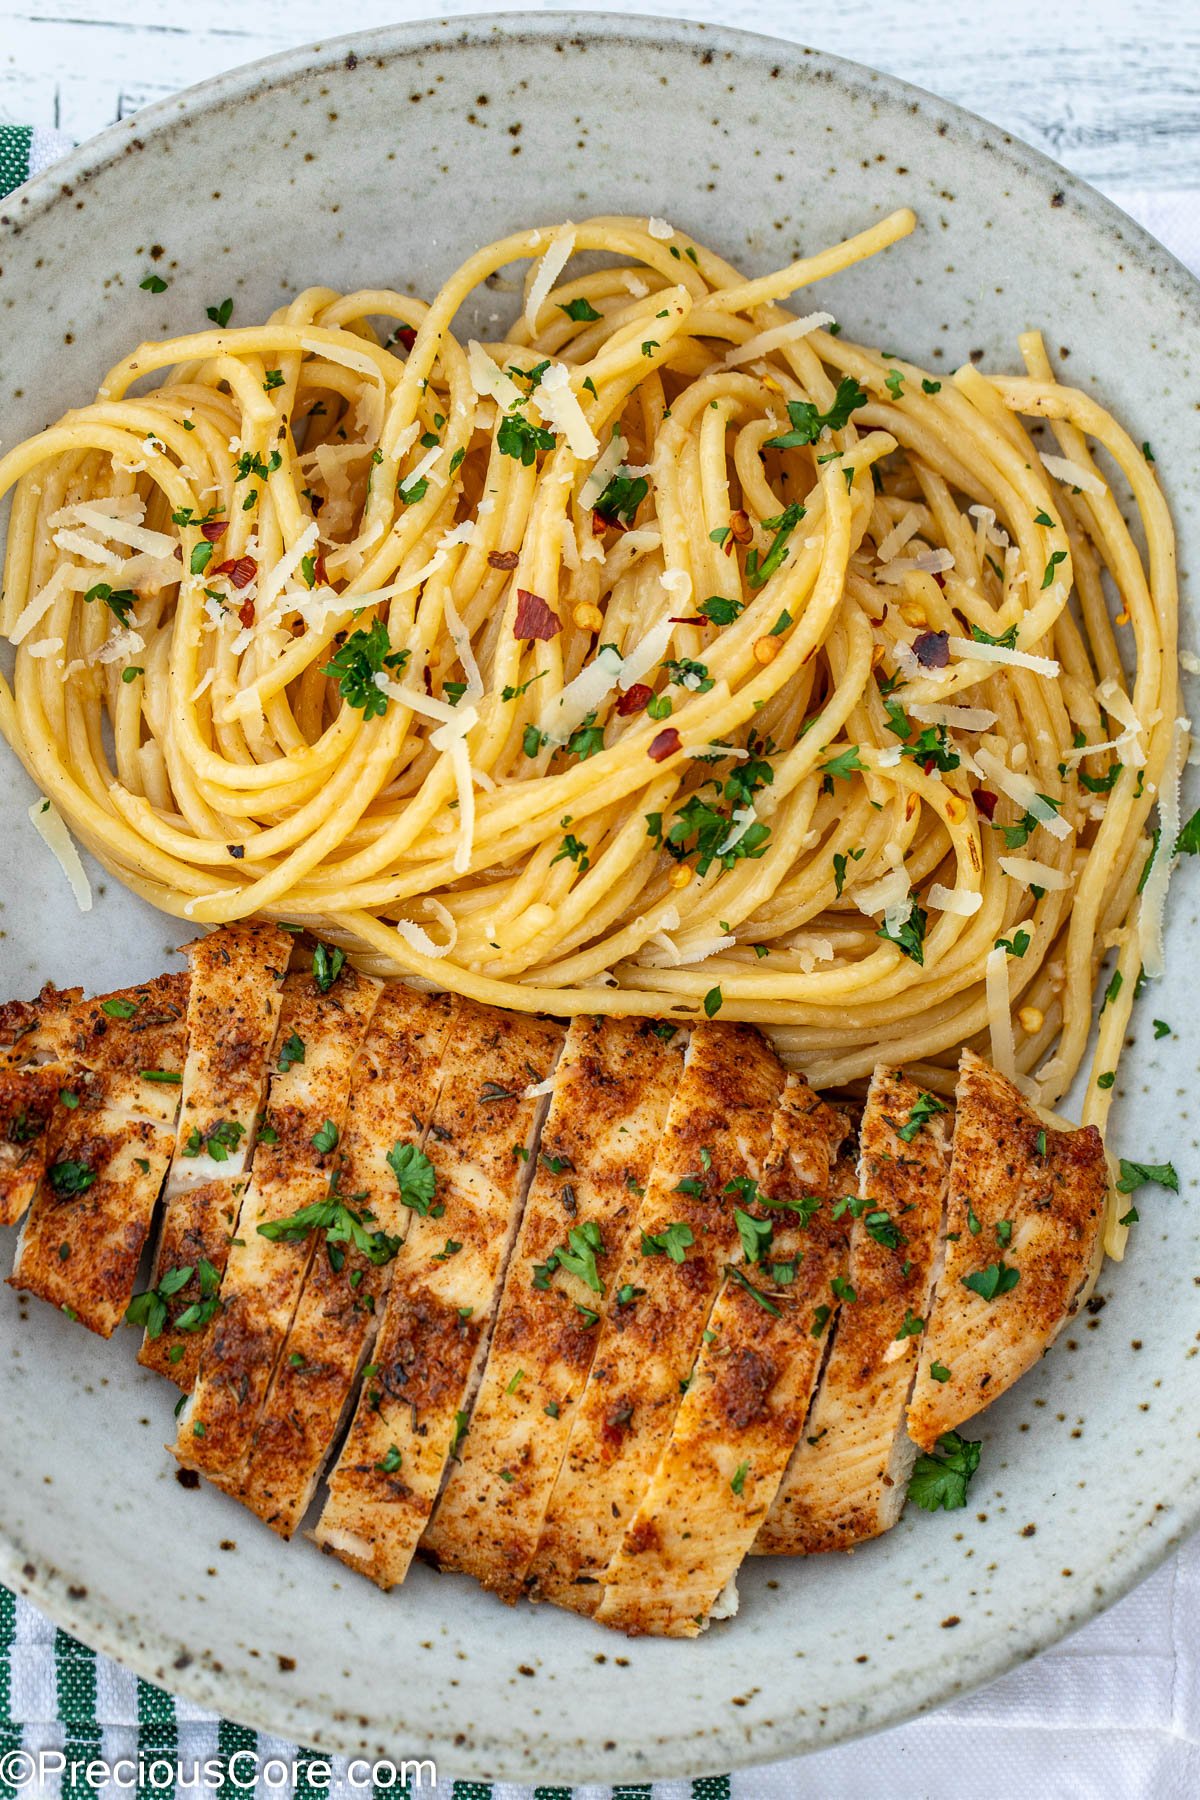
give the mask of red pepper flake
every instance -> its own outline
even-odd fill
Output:
[[[679,731],[673,726],[665,729],[656,736],[648,748],[648,755],[656,762],[662,762],[680,750],[681,742]]]
[[[993,819],[997,803],[997,795],[985,789],[975,789],[973,793],[973,799],[977,809],[989,822]]]
[[[313,571],[314,586],[329,586],[329,579],[325,562],[325,554],[323,550],[318,550],[315,557]]]
[[[597,511],[593,510],[592,515],[592,531],[594,536],[602,537],[607,529],[625,530],[625,528],[617,518],[607,518]]]
[[[236,589],[244,589],[257,575],[257,564],[254,558],[246,555],[236,559],[228,559],[211,572],[215,576],[227,576]]]
[[[247,599],[242,604],[237,614],[242,627],[248,629],[255,623],[255,605],[253,599]]]
[[[692,626],[702,626],[711,622],[702,615],[681,616],[671,616],[668,622]]]
[[[487,561],[490,567],[497,570],[510,571],[516,568],[519,562],[519,553],[515,551],[493,551],[488,553]]]
[[[937,669],[947,667],[949,663],[948,632],[927,631],[921,634],[914,640],[912,647],[915,656],[922,667]]]
[[[525,589],[518,589],[518,604],[513,628],[514,636],[521,641],[549,641],[562,631],[561,619],[543,598]]]
[[[213,543],[225,532],[228,526],[228,521],[220,519],[204,520],[200,525],[200,530],[202,535],[208,542]]]
[[[751,543],[753,539],[753,529],[748,516],[744,510],[739,509],[731,513],[730,520],[730,536],[733,541],[743,546]]]
[[[628,717],[644,710],[650,699],[653,691],[647,684],[635,683],[619,696],[614,709],[619,717]]]
[[[416,340],[416,329],[410,326],[398,326],[394,332],[394,340],[403,345],[406,351],[411,352]]]

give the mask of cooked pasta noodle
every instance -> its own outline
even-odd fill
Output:
[[[0,625],[17,644],[14,683],[0,695],[2,728],[44,793],[102,863],[156,905],[202,925],[258,913],[311,924],[385,968],[518,1009],[721,1016],[762,1022],[818,1086],[854,1082],[883,1055],[945,1092],[959,1045],[973,1042],[1053,1105],[1085,1057],[1101,956],[1119,949],[1083,1116],[1102,1124],[1143,954],[1154,961],[1174,839],[1168,832],[1140,903],[1149,813],[1186,751],[1186,720],[1177,724],[1176,596],[1171,523],[1153,470],[1126,432],[1089,395],[1058,383],[1036,332],[1020,339],[1025,374],[991,376],[969,363],[939,379],[898,356],[850,342],[824,311],[793,319],[782,302],[906,236],[914,216],[902,211],[832,249],[755,280],[664,222],[612,217],[517,233],[470,256],[429,305],[392,291],[305,291],[263,325],[225,325],[133,350],[85,405],[0,460],[0,494],[15,486]],[[460,343],[451,325],[475,290],[525,260],[524,300],[504,341]],[[1109,475],[1132,492],[1145,544],[1131,535]]]

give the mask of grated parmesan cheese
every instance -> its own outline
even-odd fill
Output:
[[[928,895],[928,903],[931,908],[966,918],[971,917],[981,909],[983,902],[982,894],[978,891],[960,887],[950,889],[939,883],[931,885]]]
[[[936,704],[915,703],[906,708],[909,716],[921,723],[947,726],[962,730],[981,731],[987,730],[997,722],[997,715],[988,709]]]
[[[1190,743],[1190,719],[1179,717],[1175,722],[1158,798],[1160,833],[1157,846],[1143,890],[1139,909],[1138,930],[1144,971],[1149,978],[1160,978],[1164,971],[1163,915],[1170,878],[1178,859],[1175,848],[1181,827],[1180,791],[1183,766]]]
[[[675,235],[673,228],[667,220],[651,215],[647,221],[648,234],[653,238],[660,241],[667,241]]]
[[[833,314],[816,312],[770,328],[731,348],[725,356],[725,367],[736,367],[765,356],[787,344],[800,340],[819,328],[835,322]]]
[[[993,645],[951,635],[948,640],[949,650],[955,657],[1009,665],[1050,677],[1057,677],[1061,671],[1058,661],[998,645]]]
[[[1049,891],[1059,891],[1067,889],[1072,884],[1072,875],[1036,859],[1011,856],[1002,856],[998,859],[1001,870],[1012,879],[1028,886],[1037,886]]]
[[[645,675],[661,661],[670,645],[673,627],[669,620],[664,620],[652,628],[639,643],[633,646],[625,655],[619,683],[624,692],[642,680]]]
[[[604,645],[591,662],[585,665],[550,704],[546,706],[539,721],[539,728],[549,741],[560,745],[564,744],[589,714],[593,714],[623,679],[624,663],[619,653],[610,645]]]
[[[529,290],[523,314],[531,331],[536,333],[538,317],[541,308],[573,251],[576,237],[574,225],[568,220],[553,236],[540,260]]]
[[[467,680],[461,701],[472,703],[482,698],[485,690],[480,670],[472,649],[470,635],[448,591],[444,599],[444,614],[447,626]]]
[[[478,341],[472,339],[468,345],[468,372],[471,383],[477,395],[495,400],[504,411],[522,403],[525,397],[507,373],[497,365]]]
[[[64,640],[60,637],[48,637],[26,647],[28,656],[37,659],[42,659],[55,655],[64,648]]]
[[[585,512],[591,510],[614,476],[620,471],[625,444],[618,428],[614,428],[610,439],[582,485],[579,495],[579,505]]]
[[[1015,1049],[1012,1025],[1009,983],[1009,956],[1007,950],[995,947],[988,953],[985,964],[985,983],[992,1062],[997,1071],[1011,1080],[1015,1074]]]
[[[572,455],[581,460],[595,457],[599,450],[599,443],[571,386],[570,372],[563,363],[552,363],[543,375],[537,391],[537,403],[543,416],[555,431],[565,439]]]
[[[976,753],[979,765],[993,784],[1024,811],[1030,813],[1054,838],[1065,839],[1071,835],[1072,827],[1040,794],[1030,778],[1008,768],[1001,758],[989,750],[981,748]]]
[[[877,881],[855,888],[853,892],[854,901],[861,911],[871,914],[883,913],[888,915],[890,925],[893,916],[898,924],[905,922],[911,912],[912,902],[907,876],[903,868],[895,868]]]
[[[1039,452],[1040,460],[1050,475],[1067,486],[1072,486],[1092,495],[1103,496],[1107,491],[1104,483],[1096,476],[1076,462],[1060,456]]]
[[[76,846],[60,814],[48,799],[40,798],[29,809],[28,815],[37,831],[58,862],[69,883],[79,911],[88,912],[92,907],[92,895],[89,882]]]
[[[901,584],[906,576],[913,573],[940,574],[954,570],[954,557],[947,548],[920,552],[912,559],[898,558],[874,570],[876,581],[887,584]]]

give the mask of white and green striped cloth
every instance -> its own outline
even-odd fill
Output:
[[[1081,1800],[1189,1800],[1200,1792],[1200,1539],[1173,1556],[1154,1576],[1076,1636],[985,1689],[901,1727],[797,1761],[690,1780],[582,1788],[461,1780],[442,1768],[434,1791],[443,1800],[958,1800],[968,1788],[974,1800],[1008,1800],[1019,1792]],[[172,1696],[70,1638],[26,1602],[0,1587],[0,1800],[59,1800],[59,1795],[155,1795],[171,1800],[198,1793],[252,1794],[253,1800],[364,1799],[419,1791],[349,1778],[345,1759],[326,1757],[210,1715]],[[1200,273],[1200,209],[1196,192],[1124,192],[1111,196]],[[0,197],[62,154],[70,141],[54,131],[0,125]],[[77,1778],[13,1783],[13,1756],[57,1753],[80,1766]],[[146,1778],[88,1784],[82,1770],[92,1758],[109,1764],[141,1758]],[[276,1781],[269,1767],[271,1758],[296,1769],[296,1780]],[[409,1744],[402,1754],[420,1757],[421,1745]]]

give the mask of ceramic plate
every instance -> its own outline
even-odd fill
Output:
[[[466,1580],[417,1569],[402,1590],[385,1597],[301,1540],[286,1546],[219,1492],[181,1487],[167,1454],[174,1390],[137,1367],[132,1332],[105,1346],[47,1308],[0,1290],[0,1574],[83,1639],[207,1707],[314,1746],[435,1757],[455,1772],[597,1781],[710,1771],[828,1745],[933,1706],[1044,1648],[1115,1598],[1197,1523],[1200,1489],[1194,1370],[1200,1217],[1187,1203],[1200,1161],[1190,1099],[1197,1066],[1196,886],[1182,870],[1171,901],[1169,980],[1137,1012],[1110,1135],[1131,1158],[1176,1160],[1185,1196],[1150,1194],[1126,1264],[1104,1270],[1097,1298],[1048,1359],[982,1419],[983,1463],[964,1514],[909,1514],[889,1536],[851,1556],[746,1566],[740,1616],[693,1643],[625,1641],[567,1613],[501,1606]],[[138,338],[194,329],[208,305],[232,294],[239,322],[261,317],[303,285],[389,285],[429,295],[469,250],[524,223],[620,211],[665,216],[757,273],[833,241],[907,202],[921,217],[911,240],[813,295],[856,335],[948,372],[966,356],[1013,367],[1017,332],[1040,324],[1064,373],[1095,391],[1156,454],[1181,533],[1183,573],[1200,547],[1200,310],[1195,282],[1107,202],[995,128],[902,84],[787,44],[676,22],[540,14],[409,26],[303,49],[219,79],[125,121],[22,190],[0,215],[0,411],[8,444],[92,396],[103,370]],[[46,978],[103,988],[172,967],[182,931],[98,874],[96,910],[83,919],[26,817],[32,790],[12,759],[5,759],[0,994],[29,994]],[[170,286],[157,297],[138,288],[152,258]],[[1149,1033],[1150,1008],[1175,1027],[1160,1044]]]

